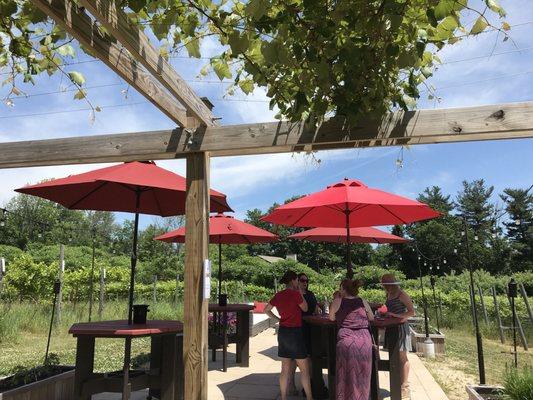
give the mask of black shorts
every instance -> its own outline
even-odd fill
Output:
[[[297,359],[303,359],[307,358],[307,351],[301,327],[279,327],[278,332],[278,356],[282,358]]]

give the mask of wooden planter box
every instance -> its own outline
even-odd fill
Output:
[[[503,388],[498,386],[478,385],[467,385],[466,389],[468,396],[468,400],[502,400],[503,398],[501,392]]]
[[[420,354],[424,353],[423,352],[423,344],[426,339],[425,333],[421,333],[414,330],[413,327],[410,327],[411,332],[411,336],[412,346],[413,350]],[[433,341],[436,355],[445,355],[445,335],[443,334],[430,333],[430,339]]]
[[[13,389],[6,391],[0,393],[0,400],[72,400],[74,392],[74,367],[65,367],[65,372],[63,372],[54,376]]]

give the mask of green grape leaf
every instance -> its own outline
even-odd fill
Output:
[[[488,23],[484,16],[480,16],[476,21],[471,30],[470,29],[470,34],[475,35],[480,33],[483,32],[488,25]]]

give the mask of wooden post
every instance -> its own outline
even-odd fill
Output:
[[[501,343],[504,344],[505,342],[505,337],[501,319],[497,297],[496,288],[492,286],[491,290],[493,298],[495,310],[496,317],[499,330],[500,338]]]
[[[488,325],[489,322],[488,317],[487,311],[485,305],[483,296],[483,292],[480,285],[477,285],[480,298],[480,302],[482,309],[485,323]]]
[[[528,345],[526,337],[520,320],[518,315],[516,315],[516,327],[519,331],[520,337],[524,350],[528,351]],[[506,293],[509,303],[510,307],[512,307],[511,299],[509,296],[509,292],[506,287]]]
[[[100,280],[99,297],[99,301],[98,316],[99,320],[102,320],[102,316],[104,307],[105,285],[106,271],[104,267],[102,266],[100,270]]]
[[[154,304],[157,302],[157,275],[154,275],[153,278],[154,278],[153,283],[153,291],[152,300]]]
[[[0,299],[2,294],[3,288],[3,279],[5,272],[5,260],[2,256],[2,258],[0,258]]]
[[[65,263],[64,258],[64,245],[60,244],[59,264],[58,273],[58,280],[60,281],[60,285],[59,292],[57,297],[56,310],[56,317],[55,321],[58,326],[61,322],[62,302],[63,273],[64,274]]]
[[[179,283],[180,277],[178,273],[176,276],[176,281],[175,294],[174,299],[175,305],[177,305],[179,301]]]
[[[533,315],[532,310],[529,303],[527,294],[524,287],[523,283],[519,283],[518,285],[520,289],[521,295],[523,299],[527,309],[528,315],[532,324],[533,324]]]
[[[209,153],[191,153],[187,157],[186,179],[187,183],[186,206],[185,268],[184,273],[185,290],[184,295],[184,344],[183,348],[185,383],[185,392],[184,398],[188,400],[207,400],[208,345],[207,341],[208,327],[208,304],[209,296],[205,296],[204,286],[210,282],[204,282],[204,262],[208,257],[209,217]]]

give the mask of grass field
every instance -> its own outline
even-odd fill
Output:
[[[463,329],[448,329],[444,331],[446,338],[446,356],[437,358],[433,360],[424,360],[424,362],[441,387],[444,389],[450,400],[464,400],[466,396],[465,385],[469,383],[478,383],[479,381],[476,345],[475,337],[469,328]],[[513,355],[509,353],[512,349],[512,342],[508,340],[502,345],[499,340],[484,338],[483,345],[487,384],[501,384],[507,368],[513,364]],[[533,353],[531,349],[527,352],[519,346],[518,354],[519,368],[526,366],[533,366]]]
[[[29,304],[14,304],[9,306],[0,306],[0,376],[8,375],[16,366],[32,367],[43,363],[46,349],[47,336],[50,319],[50,307],[45,305]],[[63,308],[61,323],[53,328],[50,347],[50,352],[58,355],[62,364],[73,365],[75,360],[76,340],[67,333],[69,328],[75,321],[87,321],[88,315],[88,308],[86,304],[76,306],[69,304]],[[124,340],[118,339],[96,339],[96,346],[95,369],[99,371],[109,371],[122,369]],[[161,302],[150,306],[149,319],[182,319],[182,306]],[[121,301],[107,303],[102,316],[102,320],[125,319],[127,304]],[[148,352],[150,347],[150,340],[146,338],[140,338],[132,341],[132,356],[143,353]],[[97,319],[95,314],[93,320]]]

